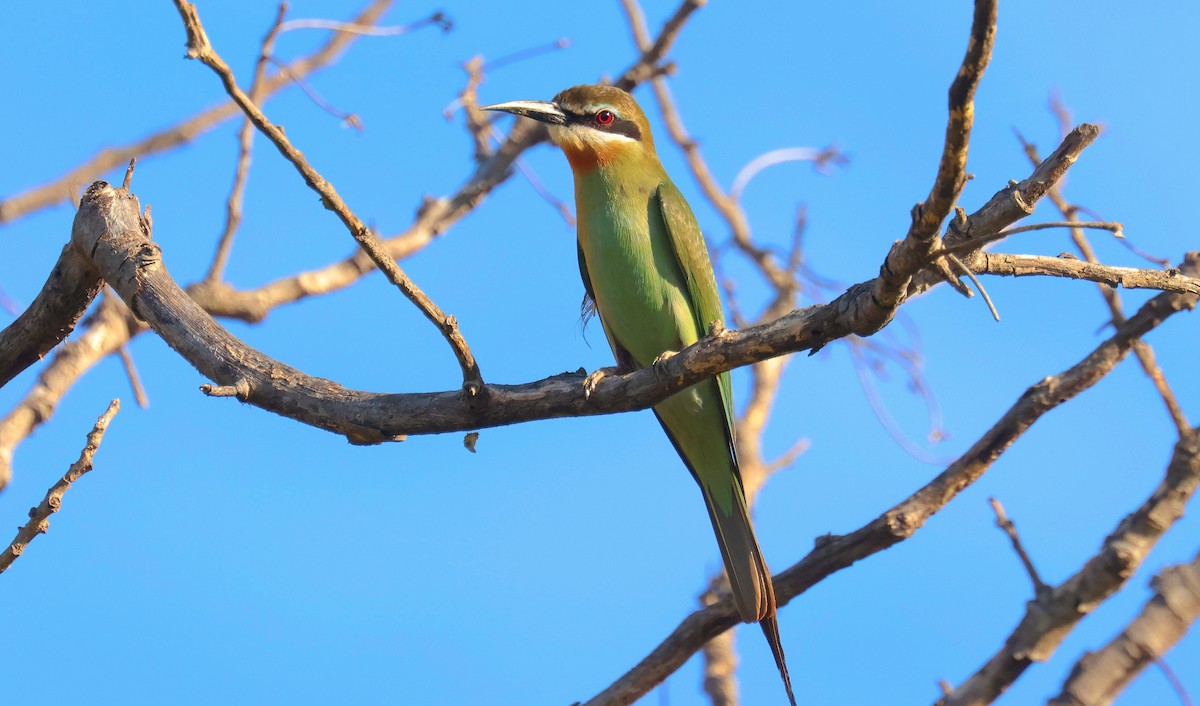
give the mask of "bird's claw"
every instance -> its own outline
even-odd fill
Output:
[[[652,366],[656,367],[665,362],[679,353],[676,351],[667,350],[662,353],[654,359]]]
[[[617,367],[604,367],[596,370],[588,375],[584,380],[583,385],[585,400],[589,399],[594,392],[596,387],[600,380],[609,375],[613,375],[621,373]]]

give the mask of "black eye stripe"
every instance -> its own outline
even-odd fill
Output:
[[[609,131],[624,135],[635,140],[641,140],[641,131],[637,124],[631,121],[618,118],[605,128]]]
[[[614,117],[613,122],[607,125],[600,125],[594,121],[594,114],[587,114],[573,111],[560,106],[566,117],[566,123],[570,125],[579,124],[586,125],[595,129],[620,134],[635,140],[641,140],[642,136],[639,126],[633,121],[622,118],[613,111],[609,111]]]

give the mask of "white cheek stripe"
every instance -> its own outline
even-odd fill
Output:
[[[578,125],[567,127],[556,125],[548,125],[552,140],[557,144],[568,142],[581,145],[588,144],[637,143],[635,139],[623,134],[605,132],[588,127]]]
[[[619,133],[604,132],[599,130],[587,129],[585,133],[580,135],[583,140],[605,143],[624,142],[629,144],[637,141],[626,135]]]

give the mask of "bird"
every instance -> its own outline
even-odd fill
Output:
[[[610,85],[579,85],[560,91],[551,101],[519,100],[484,106],[482,110],[501,111],[546,123],[551,141],[562,150],[573,172],[577,228],[578,264],[586,292],[585,303],[592,302],[621,373],[651,366],[665,355],[683,349],[726,322],[705,240],[693,211],[660,162],[646,114],[628,92]],[[780,637],[773,582],[751,522],[735,448],[735,427],[730,373],[725,372],[676,393],[653,406],[656,417],[701,490],[715,534],[738,613],[745,623],[758,622],[769,644],[792,706],[796,705]],[[597,371],[584,384],[595,386]]]

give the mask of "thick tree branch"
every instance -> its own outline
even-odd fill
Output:
[[[166,151],[190,142],[217,125],[240,114],[240,110],[234,102],[227,101],[178,124],[134,143],[103,149],[86,162],[53,181],[0,201],[0,223],[5,223],[54,204],[74,199],[82,185],[89,183],[110,170],[127,164],[132,158]],[[275,73],[264,81],[262,91],[264,97],[273,94],[291,83],[291,77],[304,77],[335,62],[349,45],[358,39],[359,34],[346,32],[334,32],[323,46],[310,55],[289,64],[286,72]],[[392,4],[392,0],[375,0],[352,21],[359,25],[373,25]]]
[[[1047,412],[1068,401],[1098,382],[1128,355],[1133,343],[1173,314],[1195,306],[1197,296],[1160,293],[1082,361],[1059,375],[1048,377],[1029,388],[1011,408],[970,449],[931,482],[871,522],[849,534],[819,538],[816,548],[798,563],[773,577],[780,607],[834,573],[913,536],[928,520],[979,478],[1029,428]],[[689,615],[673,632],[642,661],[584,706],[612,706],[632,703],[681,666],[697,650],[715,636],[740,622],[731,600],[726,599]],[[1200,255],[1189,266],[1200,267]]]
[[[992,703],[1033,663],[1047,660],[1078,622],[1124,585],[1164,533],[1179,519],[1200,482],[1200,427],[1180,438],[1167,468],[1166,476],[1150,497],[1136,510],[1125,518],[1105,540],[1100,552],[1090,559],[1079,572],[1027,605],[1025,615],[998,652],[964,683],[937,702],[937,706],[979,706]],[[1177,311],[1189,295],[1162,294],[1148,303],[1163,302]],[[1142,314],[1140,310],[1122,329]],[[1190,306],[1195,306],[1196,297],[1190,296]]]
[[[1018,220],[1033,213],[1038,201],[1058,183],[1084,150],[1100,135],[1100,129],[1092,124],[1082,123],[1069,132],[1054,152],[1037,165],[1033,173],[1021,182],[1013,183],[998,192],[981,208],[968,218],[960,212],[950,223],[943,241],[946,251],[954,252],[968,264],[972,262],[970,252],[998,240],[997,235]],[[935,270],[926,269],[913,278],[908,287],[907,296],[911,297],[924,291],[943,280],[942,274]],[[937,258],[943,251],[935,249],[931,254]]]
[[[97,266],[130,307],[201,372],[219,385],[232,385],[244,379],[251,390],[245,401],[294,419],[345,435],[359,443],[373,443],[413,434],[460,431],[553,417],[610,413],[647,407],[684,387],[731,368],[799,350],[815,350],[838,338],[871,329],[878,307],[873,295],[879,279],[855,285],[829,304],[797,310],[767,324],[706,339],[651,368],[604,379],[589,398],[582,394],[581,375],[560,375],[537,383],[515,386],[490,385],[487,405],[467,405],[456,392],[389,395],[348,390],[332,382],[306,375],[258,353],[224,331],[179,288],[165,271],[157,248],[143,229],[135,197],[98,182],[85,195],[72,232],[78,246],[96,254]],[[1023,186],[1036,187],[1043,172],[1062,173],[1050,163],[1060,155],[1058,151],[1025,182],[1006,188],[964,223],[996,232],[1027,213],[1034,205],[1021,196]]]
[[[949,90],[949,112],[944,143],[935,181],[926,200],[913,207],[911,225],[904,239],[895,244],[882,266],[866,317],[874,328],[854,332],[863,335],[874,332],[888,323],[898,307],[910,293],[910,284],[915,276],[929,264],[930,254],[938,248],[938,231],[955,204],[967,180],[966,167],[970,137],[974,116],[974,95],[991,55],[995,37],[997,14],[997,0],[976,0],[968,46],[961,65]]]
[[[49,525],[49,516],[60,509],[63,496],[75,481],[92,469],[94,456],[112,419],[119,410],[119,400],[114,399],[100,417],[87,437],[87,441],[77,461],[72,464],[60,480],[52,486],[40,504],[30,510],[28,523],[21,527],[13,541],[0,555],[0,573],[8,569],[18,556],[22,554],[29,543],[38,535],[47,532]]]
[[[107,298],[96,314],[84,322],[84,332],[57,350],[50,363],[42,370],[34,387],[0,422],[0,490],[9,482],[15,447],[36,428],[51,417],[63,395],[90,368],[146,329],[118,298]],[[464,185],[448,197],[425,200],[408,230],[386,242],[391,256],[400,260],[422,249],[476,207],[496,186],[508,179],[512,165],[523,152],[546,138],[543,126],[532,121],[516,121],[507,138],[491,157],[480,163]],[[187,287],[188,294],[213,315],[257,322],[277,306],[348,287],[375,266],[361,249],[348,259],[282,279],[252,290],[237,290],[222,282],[198,282]],[[654,76],[658,64],[682,25],[674,19],[664,27],[664,40],[655,43],[653,51],[640,56],[624,74],[621,85],[632,87],[631,78],[644,72]],[[345,42],[331,42],[321,52],[291,66],[307,72],[324,64],[312,64],[319,57],[324,63],[333,59]],[[376,2],[359,19],[374,21],[388,3]],[[685,2],[673,17],[685,18],[697,5]],[[237,110],[230,102],[231,114]]]
[[[90,260],[68,243],[63,249],[47,280],[31,305],[0,333],[0,388],[31,364],[40,359],[69,334],[90,305],[102,284],[98,273],[92,266]],[[5,484],[4,476],[0,473],[0,489]]]
[[[1137,617],[1112,641],[1096,652],[1086,654],[1076,663],[1058,696],[1048,702],[1049,706],[1103,706],[1111,703],[1146,666],[1160,659],[1181,639],[1200,616],[1200,553],[1190,563],[1165,568],[1150,583],[1157,590]]]
[[[55,350],[50,362],[41,369],[34,385],[21,401],[0,420],[0,490],[4,489],[11,478],[13,458],[16,446],[37,427],[52,417],[60,400],[82,375],[101,359],[119,350],[137,332],[143,329],[118,297],[105,295],[97,309],[85,320],[83,333]]]
[[[935,182],[926,200],[915,208],[913,222],[906,238],[922,242],[930,242],[950,212],[967,181],[966,168],[970,137],[974,118],[974,95],[991,56],[995,38],[998,4],[993,0],[976,0],[969,42],[961,65],[949,91],[949,115],[943,149]]]

